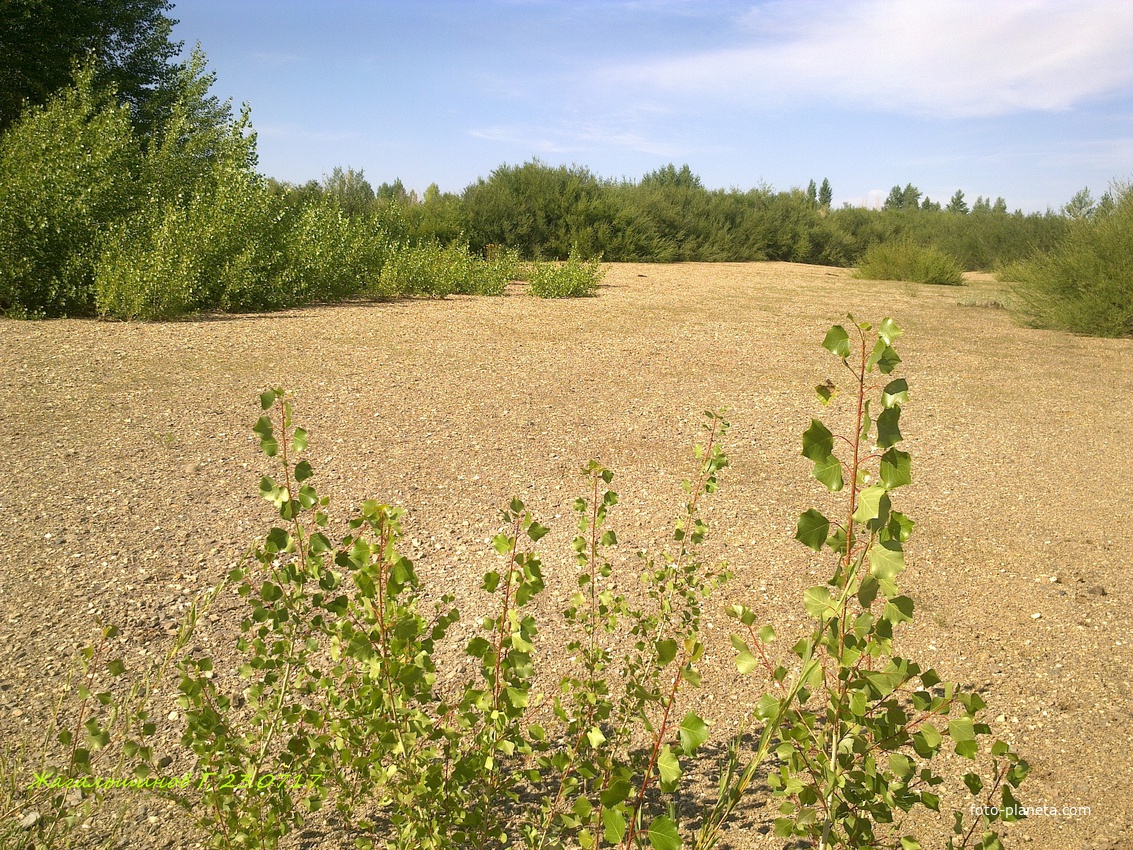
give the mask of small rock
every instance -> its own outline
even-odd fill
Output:
[[[1089,588],[1087,592],[1093,595],[1104,596],[1108,595],[1104,587],[1099,585],[1096,585]]]
[[[173,721],[177,721],[179,716],[177,711],[171,711],[168,716],[168,720]]]
[[[1035,613],[1031,615],[1032,620],[1037,620],[1041,619],[1042,615],[1041,613]]]
[[[27,830],[32,828],[40,821],[40,814],[36,811],[30,811],[19,821],[19,828]]]
[[[189,463],[184,466],[184,472],[188,474],[194,474],[200,471],[201,467],[200,463]]]

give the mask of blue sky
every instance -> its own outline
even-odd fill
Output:
[[[432,182],[454,193],[500,166],[538,158],[548,164],[583,164],[600,176],[635,179],[669,162],[689,164],[709,188],[791,187],[830,178],[836,204],[878,202],[893,184],[912,183],[940,202],[961,188],[971,203],[979,195],[1004,196],[1010,209],[1055,210],[1085,185],[1098,197],[1113,179],[1133,180],[1133,0],[774,0],[770,2],[671,0],[174,0],[175,39],[202,45],[217,76],[216,95],[251,104],[263,173],[292,182],[319,179],[337,165],[362,169],[373,186],[399,178],[420,193]]]

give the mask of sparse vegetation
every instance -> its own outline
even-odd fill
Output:
[[[445,593],[427,614],[414,564],[400,552],[402,510],[370,499],[343,527],[314,485],[306,431],[293,422],[290,400],[278,389],[265,391],[254,433],[278,472],[261,480],[260,495],[276,507],[280,523],[254,544],[249,556],[191,608],[167,658],[179,658],[179,703],[187,722],[180,746],[193,767],[191,784],[152,780],[169,761],[154,750],[159,725],[148,706],[165,668],[158,664],[129,687],[126,663],[109,652],[113,626],[82,656],[77,701],[63,700],[38,750],[6,751],[0,767],[0,846],[65,846],[91,823],[110,790],[142,786],[183,806],[215,848],[273,848],[327,805],[357,847],[453,848],[528,847],[714,848],[736,809],[751,798],[757,777],[768,783],[776,836],[805,838],[817,847],[920,846],[903,821],[905,812],[951,806],[949,849],[1000,846],[996,824],[1014,819],[1027,765],[980,720],[984,699],[895,653],[896,630],[915,617],[913,602],[897,588],[914,522],[894,508],[891,493],[911,482],[911,455],[901,450],[900,410],[909,399],[906,379],[896,377],[898,327],[887,318],[876,330],[867,323],[831,327],[823,343],[850,371],[848,438],[812,419],[801,444],[816,479],[845,501],[835,520],[812,508],[800,517],[795,538],[817,552],[829,550],[837,562],[829,581],[805,591],[803,605],[814,631],[792,648],[797,661],[778,660],[773,627],[755,628],[753,611],[740,604],[729,609],[743,629],[731,638],[739,674],[765,673],[768,688],[726,748],[719,787],[693,833],[674,802],[711,735],[708,721],[686,705],[685,690],[701,686],[700,661],[712,648],[701,628],[705,604],[730,574],[697,555],[708,533],[703,502],[717,491],[728,460],[721,443],[729,426],[720,413],[707,413],[696,475],[682,484],[687,497],[666,552],[638,555],[642,592],[633,593],[605,553],[615,544],[613,472],[593,461],[584,468],[585,493],[574,502],[576,582],[562,611],[572,663],[558,676],[550,712],[541,711],[533,686],[540,664],[537,621],[527,608],[546,588],[538,545],[548,531],[517,498],[504,507],[492,544],[502,563],[482,576],[485,615],[463,648],[475,672],[464,682],[438,681],[437,661],[460,614]],[[240,685],[215,678],[216,663],[200,638],[200,613],[227,589],[247,605],[234,645]],[[946,744],[967,765],[961,777],[938,765]],[[816,388],[823,405],[835,400],[839,389],[829,380]],[[873,388],[875,372],[889,382]]]

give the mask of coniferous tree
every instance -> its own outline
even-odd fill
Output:
[[[831,205],[832,201],[832,190],[828,179],[824,178],[818,192],[818,203],[820,207],[828,209]]]
[[[946,207],[946,211],[954,213],[967,214],[969,210],[962,190],[957,190]]]

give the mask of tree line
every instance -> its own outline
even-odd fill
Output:
[[[2,0],[0,26],[0,313],[12,316],[92,315],[158,318],[211,309],[263,309],[363,294],[383,296],[498,290],[495,274],[471,261],[505,247],[530,260],[600,257],[607,261],[667,262],[772,260],[854,267],[877,246],[897,245],[909,257],[925,251],[971,270],[996,270],[1022,284],[1028,319],[1039,324],[1118,336],[1133,334],[1132,192],[1121,183],[1097,200],[1084,188],[1058,212],[1009,213],[1005,199],[978,197],[970,208],[962,190],[942,206],[910,183],[894,186],[880,209],[831,206],[833,190],[828,178],[801,188],[708,189],[688,165],[667,164],[635,180],[605,178],[580,165],[504,164],[456,194],[432,185],[420,197],[397,180],[372,187],[361,170],[336,168],[321,180],[293,186],[258,172],[255,136],[246,110],[237,115],[209,92],[214,79],[199,48],[181,62],[168,0]],[[389,259],[416,250],[413,261],[396,265],[418,271],[392,274]],[[455,269],[474,269],[481,283],[458,280]]]
[[[503,165],[458,193],[442,193],[434,183],[420,198],[397,181],[373,188],[360,170],[337,168],[322,181],[298,186],[275,183],[276,191],[307,198],[328,194],[353,215],[395,204],[414,239],[467,240],[475,251],[494,244],[510,245],[527,258],[565,258],[572,249],[610,261],[649,262],[778,260],[841,266],[853,266],[871,246],[896,239],[907,239],[945,251],[968,270],[990,270],[1051,247],[1066,234],[1067,216],[1051,211],[1040,214],[1008,213],[1005,200],[979,198],[970,210],[960,190],[943,209],[910,184],[894,188],[881,210],[853,207],[831,208],[832,189],[828,179],[784,191],[762,186],[747,190],[706,188],[689,166],[670,163],[634,181],[602,178],[583,166],[548,165],[536,159],[519,165]]]

